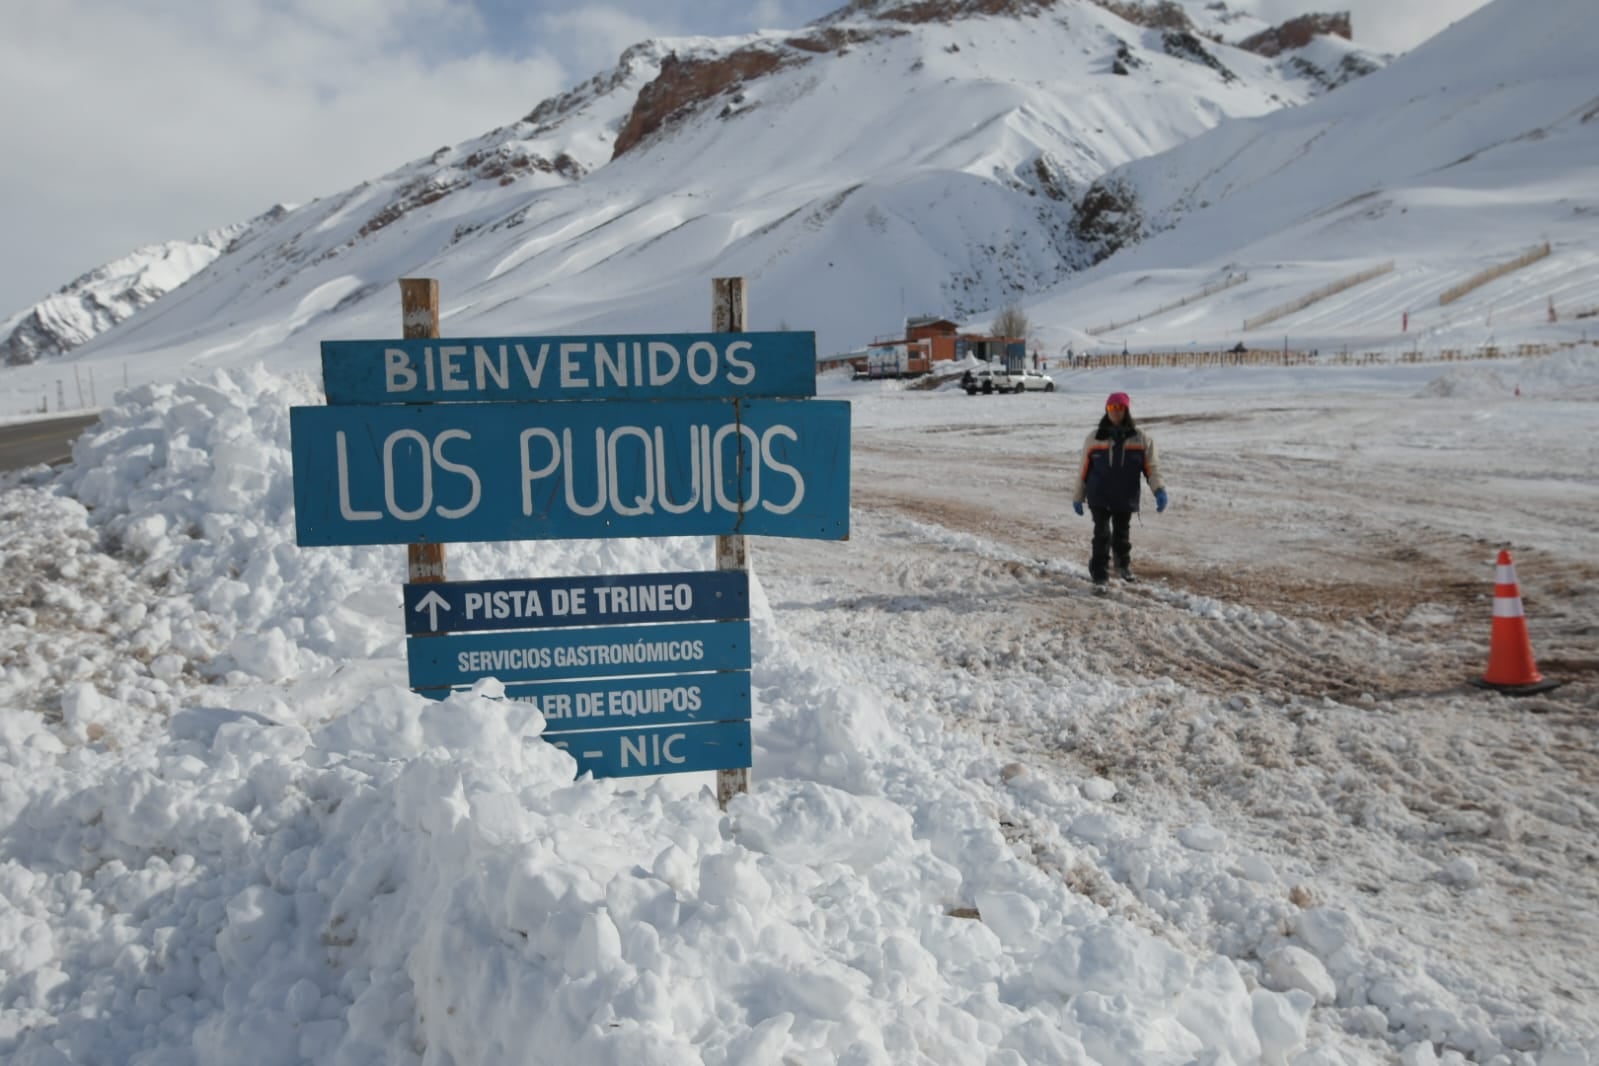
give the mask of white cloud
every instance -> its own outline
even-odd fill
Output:
[[[0,258],[0,318],[19,310],[79,275],[142,244],[186,237],[252,216],[279,202],[300,202],[329,194],[523,116],[541,101],[611,66],[626,47],[650,37],[728,33],[799,25],[838,5],[829,0],[618,0],[603,6],[560,0],[216,0],[178,5],[154,0],[55,0],[12,6],[0,46],[0,139],[10,159],[0,180],[0,235],[29,254]]]
[[[256,0],[236,0],[184,10],[91,0],[60,0],[18,9],[0,40],[0,137],[16,164],[0,185],[0,229],[31,254],[0,260],[0,315],[17,310],[80,273],[143,243],[182,237],[248,217],[281,201],[301,201],[330,193],[518,118],[580,76],[541,49],[519,59],[488,49],[488,28],[471,7],[446,0],[414,0],[396,6],[372,0],[300,0],[298,11]]]
[[[537,25],[543,33],[568,41],[574,50],[572,60],[577,69],[584,71],[598,71],[610,66],[625,49],[644,40],[683,31],[660,29],[661,24],[617,7],[590,5],[547,14],[537,18]]]

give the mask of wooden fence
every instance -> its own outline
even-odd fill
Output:
[[[1077,361],[1077,368],[1159,368],[1237,366],[1353,366],[1450,362],[1545,356],[1584,345],[1599,346],[1599,340],[1553,344],[1489,345],[1471,349],[1401,350],[1354,352],[1347,351],[1325,352],[1290,349],[1261,349],[1209,351],[1144,352],[1099,355]]]
[[[1481,271],[1441,294],[1439,300],[1440,306],[1446,306],[1475,289],[1514,271],[1521,269],[1550,255],[1552,246],[1546,242],[1512,259]]]
[[[1095,336],[1121,328],[1190,304],[1245,282],[1249,277],[1247,272],[1230,275],[1221,281],[1207,286],[1195,293],[1167,303],[1129,319],[1108,323],[1088,329],[1087,334]]]
[[[1392,260],[1348,276],[1323,286],[1292,301],[1278,306],[1244,322],[1243,329],[1249,331],[1270,323],[1364,282],[1386,274],[1395,268]]]

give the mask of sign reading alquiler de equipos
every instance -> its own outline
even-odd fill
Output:
[[[723,566],[723,542],[741,533],[840,540],[848,537],[850,421],[848,403],[815,400],[814,333],[725,333],[323,342],[324,385],[330,405],[290,409],[297,540],[306,545],[417,544],[524,539],[718,535],[718,566]],[[752,764],[748,572],[744,570],[448,582],[440,567],[404,586],[408,668],[412,688],[436,699],[492,676],[503,683],[506,697],[538,706],[548,740],[572,753],[581,772],[612,776],[709,770],[744,772]],[[738,331],[742,310],[726,322]],[[437,332],[436,286],[431,331]]]
[[[748,766],[750,747],[748,575],[741,570],[422,584],[405,585],[410,683],[421,694],[443,699],[458,687],[492,676],[504,682],[507,698],[533,703],[545,717],[545,737],[574,757],[580,770],[608,777]]]

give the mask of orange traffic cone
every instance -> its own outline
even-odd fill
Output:
[[[1524,695],[1551,690],[1561,682],[1546,681],[1537,669],[1529,638],[1515,570],[1509,552],[1502,550],[1497,559],[1491,642],[1488,667],[1479,685],[1513,695]]]

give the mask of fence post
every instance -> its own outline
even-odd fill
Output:
[[[439,337],[439,283],[437,279],[417,278],[403,278],[399,280],[402,309],[402,336],[407,339],[431,339]],[[442,543],[414,543],[407,545],[407,582],[412,583],[441,583],[447,581],[445,547]]]
[[[712,278],[712,332],[745,333],[747,316],[747,295],[744,277]],[[741,534],[717,535],[715,546],[715,561],[717,571],[749,570],[748,536]],[[734,796],[750,791],[751,771],[748,767],[717,770],[717,802],[724,811]],[[740,436],[740,449],[744,445]]]

